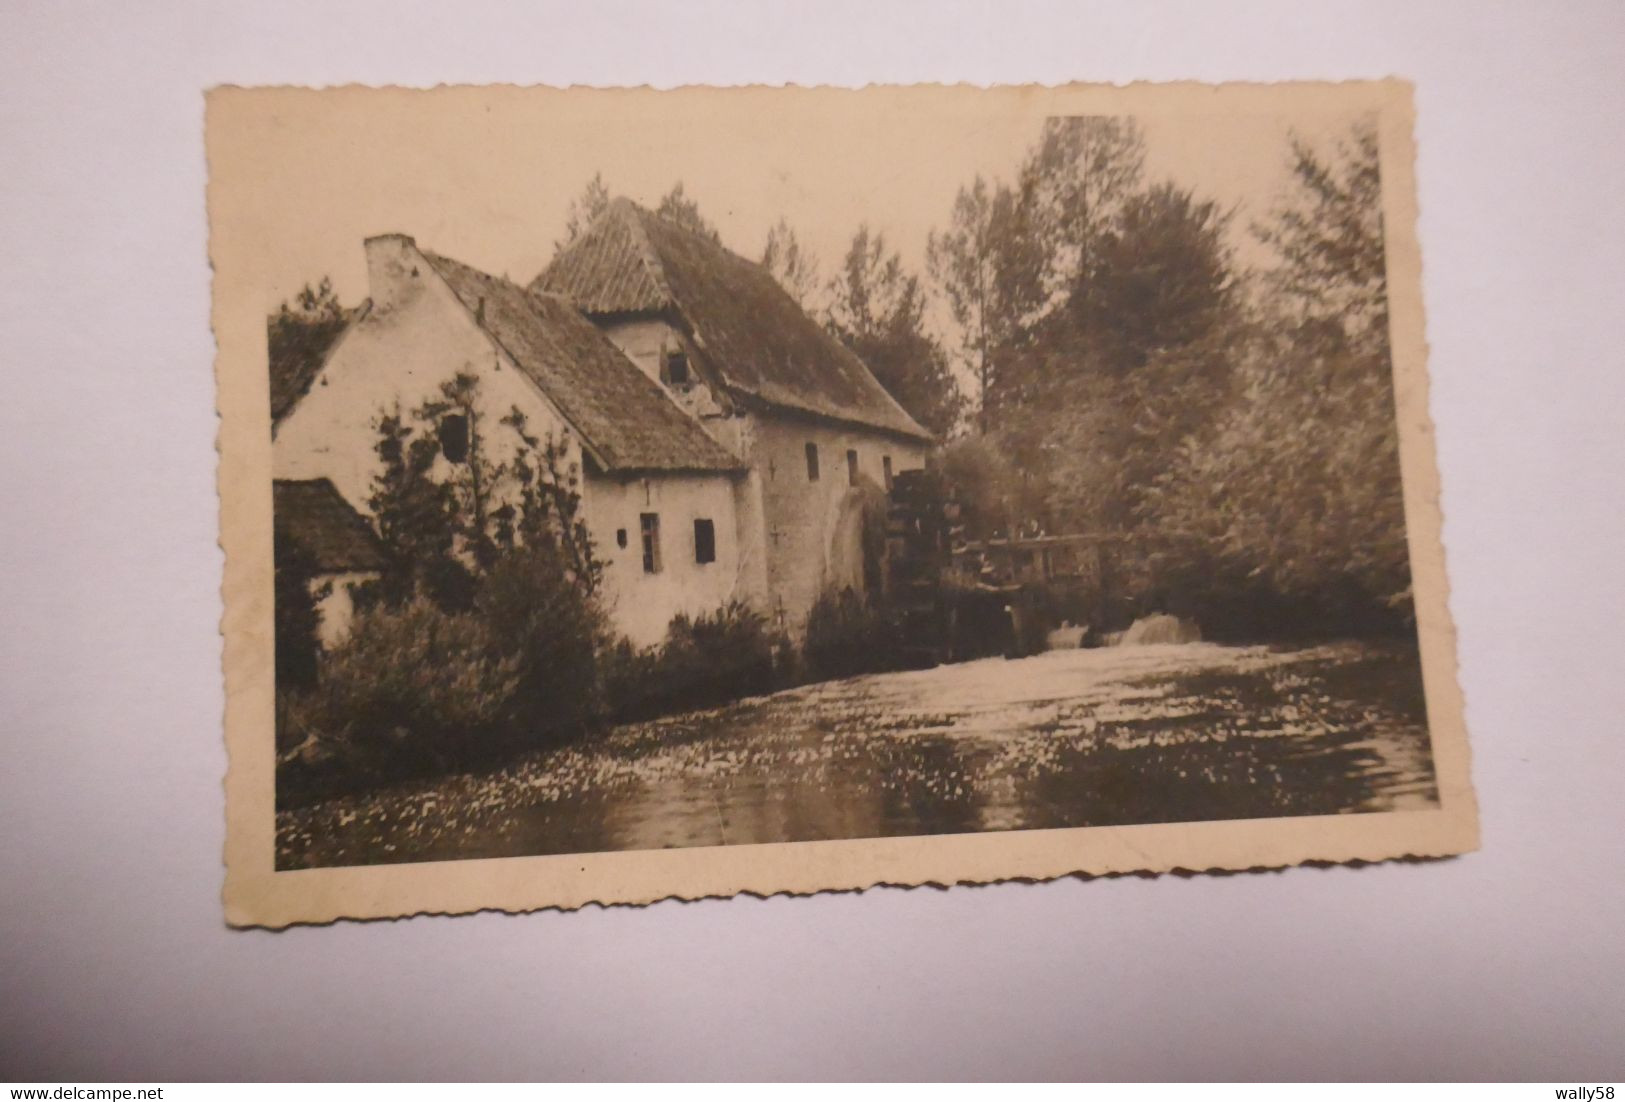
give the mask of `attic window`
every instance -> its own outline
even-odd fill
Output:
[[[666,353],[664,361],[663,381],[672,386],[685,387],[690,384],[690,372],[686,353],[681,350],[673,350]]]
[[[819,481],[819,459],[817,445],[813,442],[807,442],[805,447],[808,481]]]
[[[847,464],[849,479],[849,485],[856,486],[859,480],[859,469],[858,454],[856,450],[849,449],[846,453]]]
[[[438,437],[442,453],[448,461],[458,465],[467,461],[469,446],[469,428],[467,416],[460,414],[450,414],[440,420],[438,428]]]

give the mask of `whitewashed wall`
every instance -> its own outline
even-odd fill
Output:
[[[440,394],[440,386],[462,371],[480,379],[477,403],[489,456],[496,462],[512,452],[513,435],[498,423],[515,406],[524,412],[535,435],[551,433],[570,440],[570,460],[579,466],[580,447],[551,405],[492,340],[405,237],[391,236],[368,241],[368,264],[372,308],[339,339],[306,395],[277,427],[273,449],[274,476],[279,479],[329,478],[344,498],[364,514],[381,463],[375,451],[378,413],[395,407],[408,414]]]
[[[890,457],[893,473],[924,467],[926,446],[859,429],[842,428],[808,420],[752,415],[748,459],[761,480],[768,584],[776,616],[781,610],[784,627],[798,637],[805,628],[806,617],[821,593],[850,586],[861,591],[863,585],[860,511],[863,485],[872,490],[883,486],[883,460]],[[805,448],[809,442],[818,446],[819,479],[809,479]],[[847,450],[857,451],[860,488],[852,485],[848,475]]]
[[[583,508],[598,556],[606,562],[603,596],[616,628],[639,646],[649,646],[663,639],[671,619],[680,612],[692,615],[716,610],[735,597],[749,601],[756,597],[746,585],[741,542],[735,521],[735,481],[724,475],[653,474],[626,480],[594,475],[586,481]],[[654,574],[644,571],[640,515],[653,513],[659,518],[660,568]],[[696,561],[694,520],[711,519],[715,536],[715,561],[703,564]]]
[[[878,433],[805,419],[757,414],[724,416],[708,388],[697,382],[683,389],[663,382],[660,371],[667,351],[688,347],[685,337],[659,319],[638,319],[612,323],[603,330],[621,351],[695,416],[716,440],[746,459],[752,472],[740,495],[741,542],[760,541],[760,566],[747,591],[762,594],[761,608],[793,635],[800,636],[813,603],[825,589],[862,588],[862,555],[858,508],[860,497],[849,484],[846,455],[849,448],[858,451],[860,480],[874,487],[883,487],[883,457],[891,457],[893,472],[923,467],[926,447]],[[807,479],[805,444],[816,443],[820,457],[820,478],[816,483]]]
[[[568,462],[581,471],[581,448],[553,406],[484,331],[407,238],[390,235],[367,242],[372,309],[342,336],[306,395],[277,429],[273,449],[275,478],[329,478],[344,497],[364,514],[380,464],[375,449],[379,411],[398,407],[408,413],[440,395],[440,385],[462,371],[479,378],[477,404],[488,458],[497,463],[512,454],[515,437],[498,423],[515,406],[525,413],[532,433],[568,440]],[[759,576],[761,555],[742,556],[749,532],[741,533],[735,511],[736,479],[723,475],[653,475],[628,482],[584,474],[581,485],[583,515],[600,557],[606,560],[605,595],[615,627],[641,646],[660,641],[673,615],[715,610],[732,597],[760,598],[761,582],[740,580],[752,561]],[[651,575],[642,570],[639,519],[642,511],[660,514],[663,545],[662,571]],[[704,565],[694,562],[693,519],[712,518],[716,534],[716,561]],[[324,637],[341,635],[349,620],[347,597],[333,596],[331,611],[324,607]],[[627,548],[618,547],[617,532],[627,531]],[[439,458],[441,476],[450,473],[447,459]]]
[[[620,321],[601,326],[602,331],[643,373],[662,387],[673,401],[698,420],[712,438],[736,454],[743,454],[740,435],[744,428],[742,416],[726,414],[723,406],[692,364],[696,358],[692,343],[665,320],[644,318]],[[661,373],[668,352],[683,351],[690,358],[689,381],[686,385],[672,385]]]

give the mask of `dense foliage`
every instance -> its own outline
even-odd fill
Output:
[[[369,502],[389,563],[377,595],[395,603],[421,591],[449,610],[472,608],[479,579],[521,548],[548,551],[566,572],[568,583],[587,597],[595,592],[603,572],[580,513],[579,475],[560,440],[533,435],[522,412],[514,407],[492,429],[480,402],[477,378],[463,372],[442,384],[439,396],[406,415],[397,409],[379,415],[375,447],[380,463]],[[448,416],[457,419],[461,456],[456,462],[447,462],[443,427]]]
[[[679,180],[661,199],[656,208],[657,214],[692,232],[707,238],[713,242],[720,244],[720,235],[714,226],[701,214],[697,201],[686,194],[684,184]]]
[[[322,277],[316,285],[306,284],[291,299],[281,303],[268,322],[268,359],[273,364],[296,363],[295,373],[306,382],[319,364],[322,355],[347,324],[348,312],[341,306],[329,277]]]
[[[951,373],[947,355],[925,324],[926,295],[918,277],[906,271],[898,254],[888,247],[883,234],[871,231],[865,224],[856,231],[838,274],[829,287],[831,298],[826,317],[828,329],[864,363],[895,400],[925,428],[943,437],[957,425],[964,401]]]
[[[1117,575],[1143,610],[1172,605],[1210,621],[1218,634],[1337,633],[1405,623],[1409,588],[1391,375],[1377,145],[1373,129],[1360,124],[1330,150],[1295,139],[1289,151],[1292,187],[1251,233],[1274,259],[1263,272],[1242,271],[1231,254],[1229,213],[1176,184],[1146,180],[1143,137],[1130,119],[1052,118],[1008,185],[978,178],[961,190],[946,228],[931,238],[931,272],[953,321],[963,373],[977,382],[976,432],[948,447],[944,465],[967,501],[972,536],[1086,531],[1119,535]]]
[[[807,673],[810,680],[829,680],[895,668],[898,657],[893,628],[882,607],[866,599],[850,587],[836,592],[826,592],[813,604],[807,623],[803,655]]]
[[[323,736],[357,750],[386,751],[405,765],[439,766],[463,760],[502,729],[517,689],[517,659],[502,653],[484,620],[470,613],[449,613],[425,597],[414,597],[399,605],[377,607],[359,612],[346,640],[326,655],[316,700]]]
[[[1361,128],[1326,159],[1301,142],[1293,145],[1294,192],[1256,232],[1277,253],[1278,263],[1265,277],[1261,324],[1235,360],[1237,383],[1204,432],[1185,436],[1167,469],[1149,483],[1143,511],[1146,518],[1186,536],[1166,553],[1171,580],[1184,585],[1198,605],[1230,604],[1249,594],[1261,628],[1309,629],[1312,624],[1404,623],[1410,613],[1410,587],[1390,353],[1377,152],[1374,132]]]
[[[287,549],[278,579],[278,621],[288,623],[288,677],[279,665],[279,689],[292,698],[282,702],[283,750],[323,764],[324,783],[341,785],[415,771],[436,770],[575,735],[603,717],[599,661],[611,642],[597,595],[602,570],[579,512],[578,474],[560,441],[536,437],[517,408],[488,426],[475,377],[461,373],[442,384],[436,397],[408,414],[395,409],[378,415],[376,449],[380,462],[370,501],[387,566],[379,580],[356,590],[358,613],[345,639],[310,669],[301,663],[303,641],[314,634],[314,612],[292,583],[301,572],[296,548]],[[287,771],[297,792],[302,765]],[[457,426],[455,443],[448,442],[447,418]]]
[[[713,707],[744,697],[771,692],[793,680],[789,640],[770,631],[764,616],[737,600],[714,612],[691,617],[680,614],[672,620],[662,645],[641,652],[623,639],[605,654],[604,695],[609,715],[616,720],[640,720],[673,713]]]

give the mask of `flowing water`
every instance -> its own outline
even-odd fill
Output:
[[[1346,643],[1300,651],[1196,644],[1057,651],[1014,661],[998,659],[814,685],[705,712],[617,728],[587,745],[536,753],[499,772],[458,776],[283,812],[278,816],[278,868],[560,853],[1431,808],[1437,804],[1416,650]]]

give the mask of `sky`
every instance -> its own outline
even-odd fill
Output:
[[[587,91],[449,88],[425,92],[349,88],[235,93],[211,134],[211,164],[221,167],[233,190],[220,208],[252,240],[267,314],[305,284],[329,275],[346,305],[366,297],[363,238],[377,233],[407,232],[425,247],[523,283],[544,268],[564,227],[568,206],[597,171],[614,192],[651,206],[678,180],[733,250],[757,258],[769,227],[784,215],[830,275],[860,221],[883,232],[911,270],[923,272],[928,233],[945,224],[957,189],[977,176],[1009,179],[1051,111],[1077,113],[1069,103],[1045,103],[1046,89],[972,89]],[[1231,235],[1244,262],[1259,259],[1246,225],[1266,213],[1286,183],[1288,134],[1329,135],[1348,125],[1348,115],[1225,109],[1142,113],[1148,180],[1169,178],[1237,212]]]

